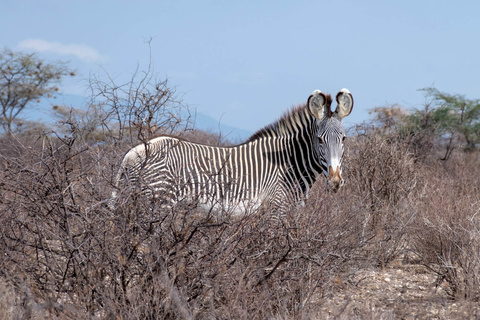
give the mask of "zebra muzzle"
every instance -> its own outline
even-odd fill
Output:
[[[340,169],[339,165],[335,170],[330,165],[329,168],[327,179],[328,185],[334,192],[336,192],[343,186],[344,182],[341,175]]]

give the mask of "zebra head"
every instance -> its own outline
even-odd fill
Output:
[[[346,137],[342,122],[342,119],[351,113],[353,106],[353,98],[348,89],[343,89],[336,94],[337,108],[333,113],[330,108],[332,100],[330,95],[326,95],[318,90],[314,91],[309,98],[307,104],[309,111],[316,119],[313,131],[313,151],[318,162],[320,163],[328,185],[335,193],[343,186],[344,181],[341,175],[342,171],[342,162],[344,151],[344,141]]]

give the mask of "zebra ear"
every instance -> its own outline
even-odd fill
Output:
[[[331,111],[327,110],[326,106],[327,102],[327,98],[326,95],[319,90],[315,90],[309,97],[307,103],[308,109],[311,114],[315,117],[320,120],[324,118],[326,113]]]
[[[353,98],[349,90],[344,88],[338,92],[337,97],[336,95],[337,107],[335,113],[338,119],[341,120],[350,114],[353,108]]]

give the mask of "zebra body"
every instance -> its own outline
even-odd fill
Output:
[[[174,137],[159,137],[131,149],[124,157],[117,178],[117,186],[122,177],[134,184],[142,187],[142,191],[170,202],[176,202],[184,199],[195,200],[207,207],[232,213],[239,213],[257,209],[262,204],[270,205],[284,210],[299,203],[303,202],[316,179],[323,174],[332,190],[337,191],[343,183],[341,176],[341,164],[343,156],[343,142],[345,135],[341,121],[353,109],[353,98],[348,90],[343,89],[336,96],[338,105],[335,112],[330,111],[331,97],[316,90],[309,98],[306,106],[302,106],[292,110],[278,121],[260,130],[244,143],[233,147],[213,147],[190,142]]]

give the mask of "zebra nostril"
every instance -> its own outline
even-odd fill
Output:
[[[340,183],[340,187],[342,187],[345,183],[344,179],[341,179]]]

